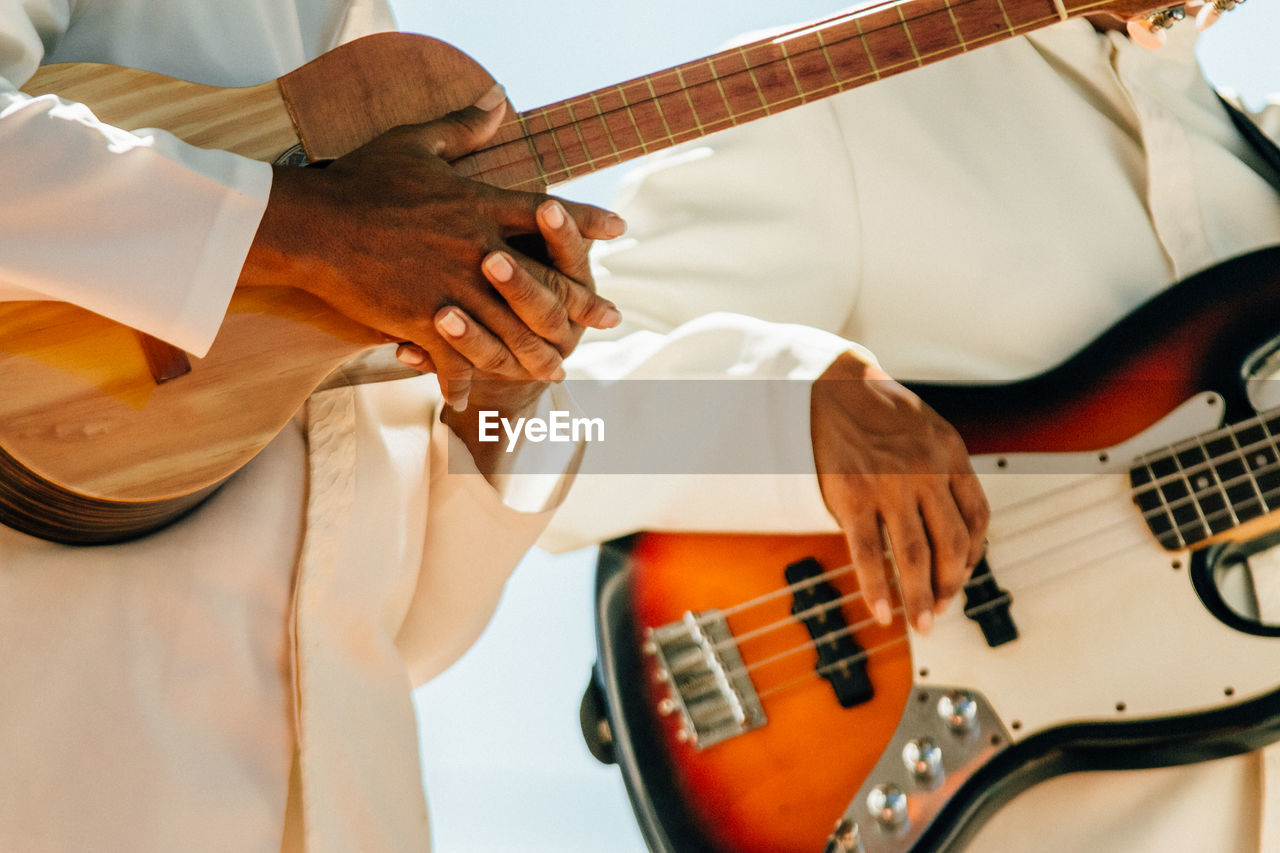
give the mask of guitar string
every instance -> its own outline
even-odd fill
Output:
[[[713,644],[712,648],[717,651],[741,644],[779,630],[785,630],[797,622],[813,616],[823,616],[828,612],[865,597],[862,590],[858,590],[736,635],[731,639]],[[1040,563],[1050,552],[1094,537],[1101,533],[1123,526],[1127,522],[1123,519],[1115,523],[1083,532],[1075,538],[1000,566],[1001,577],[1022,576],[1028,566]],[[772,599],[803,588],[799,583],[778,589],[757,599],[748,607],[740,605],[719,612],[719,616],[725,619],[766,603],[761,599]],[[1060,576],[1078,570],[1079,565],[1057,571],[1050,577],[1042,577],[1034,582],[1020,586],[1019,591],[1024,593]],[[852,569],[851,564],[805,580],[804,587],[810,586],[832,577],[846,573]],[[967,580],[961,589],[966,592],[983,585],[996,582],[993,576],[985,575]],[[1111,552],[1097,556],[1095,560],[1109,559],[1148,541],[1144,538]],[[708,615],[699,615],[694,622],[699,625],[707,624],[716,617]],[[900,588],[896,581],[891,585],[897,589],[901,600]]]
[[[809,587],[852,571],[853,565],[847,564],[796,583],[781,587],[759,597],[741,602],[718,612],[726,618],[765,604],[777,597],[801,591]],[[1077,543],[1081,538],[1092,537],[1127,523],[1126,517],[1120,516],[1115,522],[1099,527],[1090,528],[1075,539],[1065,541],[999,566],[1002,578],[1016,577],[1024,564],[1037,562],[1054,550]],[[1006,505],[994,511],[1001,513],[1027,509],[1037,503],[1052,498],[1062,499],[1074,490],[1091,488],[1097,484],[1097,478],[1106,474],[1084,476],[1067,484],[1039,492],[1032,496]],[[1231,479],[1220,481],[1220,489],[1243,483],[1264,474],[1280,472],[1280,458],[1275,463],[1259,467]],[[1024,526],[1000,534],[999,541],[1006,546],[1024,535],[1039,535],[1043,523],[1031,522]],[[1105,503],[1104,499],[1090,503],[1085,503],[1065,513],[1058,513],[1054,519],[1060,522],[1076,514],[1089,513]],[[1229,434],[1232,428],[1253,423],[1253,418],[1201,434],[1196,438],[1202,440],[1208,436]],[[991,581],[989,576],[970,577],[961,588],[962,592]],[[1188,440],[1154,450],[1141,458],[1150,458],[1194,439]],[[1258,443],[1254,443],[1226,456],[1238,455],[1257,449]],[[1189,497],[1174,502],[1171,506],[1193,499]],[[1097,559],[1107,559],[1113,554],[1102,554]],[[1122,476],[1118,472],[1112,476]]]
[[[737,603],[718,611],[719,615],[727,618],[768,603],[781,596],[795,593],[822,582],[833,579],[854,570],[853,564],[848,563],[797,582],[777,588],[760,596]],[[1097,485],[1096,477],[1108,475],[1089,475],[1072,483],[1055,487],[1001,507],[999,512],[1008,512],[1025,509],[1050,498],[1063,499],[1072,491],[1085,489]],[[1000,534],[999,541],[1006,546],[1021,536],[1032,534],[1039,535],[1039,525],[1030,525]],[[1026,562],[1044,556],[1043,552],[1000,566],[1001,578],[1017,573],[1017,567]],[[1098,501],[1054,516],[1059,521],[1070,518],[1072,514],[1089,512],[1106,502]],[[989,580],[986,575],[970,579],[961,587],[961,592],[981,585]],[[1099,531],[1108,529],[1114,525],[1089,530],[1087,535],[1096,535]],[[1115,524],[1125,523],[1123,516]]]
[[[825,634],[818,638],[812,638],[774,654],[773,658],[783,657],[816,647],[819,643],[828,639],[835,639],[878,623],[873,617]],[[711,648],[715,651],[736,647],[751,639],[795,626],[798,617],[789,617],[754,629],[739,637],[713,644]],[[1050,577],[1042,578],[1021,588],[1020,592],[1024,593],[1037,588],[1061,576],[1078,570],[1082,566],[1072,566],[1056,572]],[[861,597],[861,593],[851,593],[838,602],[829,602],[811,609],[810,615],[814,615],[819,611],[827,611]],[[1117,549],[1097,559],[1106,559],[1118,556],[1127,551],[1146,544],[1145,540],[1136,540],[1128,545]],[[901,606],[900,595],[890,613],[905,615],[905,608]],[[749,671],[753,667],[749,666],[744,669],[730,670],[731,674]]]
[[[764,698],[807,683],[815,678],[823,678],[840,668],[866,660],[872,656],[886,653],[890,648],[910,642],[904,626],[903,633],[899,637],[816,667],[806,667],[804,673],[783,684],[770,687],[757,693],[758,698]],[[748,665],[737,666],[724,670],[727,677],[744,676],[750,678],[753,672],[804,651],[812,650],[822,641],[833,640],[852,634],[875,623],[875,619],[865,619],[814,639],[791,647]],[[1113,556],[1144,543],[1140,542],[1114,552]],[[891,613],[906,615],[903,607],[894,607]],[[1037,584],[1030,585],[1027,589],[1034,588]]]
[[[815,678],[824,678],[840,667],[867,659],[874,654],[878,655],[886,653],[895,647],[908,643],[908,638],[904,635],[898,638],[886,642],[844,660],[832,663],[809,672],[788,682],[768,688],[757,693],[757,698],[764,699],[803,685]]]
[[[804,102],[808,99],[846,88],[854,88],[853,81],[862,81],[867,78],[876,79],[885,76],[885,72],[896,72],[926,64],[923,60],[930,60],[954,50],[954,47],[920,55],[921,61],[909,60],[882,66],[867,74],[856,75],[843,82],[838,82],[774,102],[774,104],[746,110],[724,121],[723,127],[717,126],[722,122],[712,122],[712,127],[705,132],[724,129],[768,113],[777,108]],[[587,121],[605,120],[605,116],[621,113],[625,110],[632,110],[637,106],[646,106],[679,92],[668,92],[663,94],[640,99],[633,103],[625,103],[622,108],[600,112],[585,119],[572,119],[572,109],[569,105],[570,99],[530,111],[532,113],[541,112],[545,118],[549,110],[564,107],[570,116],[570,121],[525,135],[519,127],[528,120],[528,115],[521,113],[513,120],[500,125],[499,130],[517,128],[518,137],[473,152],[469,157],[473,157],[510,146],[528,146],[535,138],[546,137],[563,130],[580,126]],[[792,60],[810,53],[816,53],[851,41],[864,42],[867,36],[896,28],[920,17],[915,17],[864,31],[857,35],[822,44],[815,48],[806,48],[778,59],[768,61],[741,71],[719,76],[708,82],[696,84],[686,90],[714,84],[717,80],[725,80],[778,64],[787,64]],[[597,157],[591,156],[583,145],[587,158],[579,164],[597,169],[605,165],[613,165],[638,153],[644,154],[650,145],[642,142],[638,145],[612,150],[609,154]],[[556,183],[569,178],[574,167],[566,164],[566,168],[556,168],[545,172],[548,183]],[[1019,26],[1027,31],[1058,20],[1056,12],[1051,15],[1034,19]],[[961,39],[962,50],[968,50],[970,45],[998,38],[1002,40],[1007,37],[1002,32],[970,41]],[[504,162],[491,168],[481,169],[471,175],[474,179],[510,167],[511,163]],[[512,184],[506,188],[513,189],[537,185],[543,180],[540,176]],[[1108,5],[1106,0],[1100,0],[1074,10],[1075,15]],[[977,0],[962,0],[947,7],[953,10]],[[658,72],[643,79],[651,79],[657,75],[677,70],[673,68]],[[783,38],[806,29],[802,28],[778,37]],[[822,24],[843,19],[838,17]],[[922,14],[936,14],[938,10]],[[715,57],[707,57],[709,63]],[[844,17],[853,20],[853,15]],[[744,50],[752,45],[743,45]],[[624,83],[612,88],[620,88]]]

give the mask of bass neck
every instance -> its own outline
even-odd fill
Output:
[[[493,143],[458,160],[454,165],[463,174],[513,189],[535,189],[560,183],[681,143],[780,112],[1001,41],[1076,16],[1106,12],[1127,18],[1148,10],[1149,3],[1127,9],[1076,0],[909,0],[895,3],[879,3],[718,52],[712,55],[534,109],[516,113]]]

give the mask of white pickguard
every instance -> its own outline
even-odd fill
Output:
[[[1015,741],[1060,724],[1141,719],[1210,710],[1274,690],[1280,682],[1280,638],[1257,637],[1228,628],[1206,610],[1191,584],[1188,552],[1167,552],[1153,539],[1131,497],[1127,469],[1140,454],[1216,428],[1223,408],[1217,395],[1203,394],[1188,401],[1142,434],[1102,453],[1043,454],[973,457],[993,511],[986,558],[997,583],[1012,594],[1011,612],[1019,633],[1017,640],[989,649],[977,625],[963,615],[963,595],[937,620],[929,637],[911,633],[917,684],[962,686],[982,693]]]

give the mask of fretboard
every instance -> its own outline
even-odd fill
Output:
[[[512,189],[559,183],[630,159],[1026,33],[1070,16],[1099,10],[1099,2],[1061,4],[1048,0],[910,0],[894,4],[881,4],[519,114],[495,138],[503,141],[472,154],[455,164],[465,174],[475,177],[505,173],[500,183]]]
[[[1129,472],[1134,498],[1152,532],[1167,549],[1187,548],[1280,507],[1280,409],[1179,443],[1141,458]]]

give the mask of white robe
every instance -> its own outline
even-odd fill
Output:
[[[436,420],[439,397],[432,377],[323,393],[259,455],[191,516],[138,542],[93,548],[68,548],[0,529],[0,850],[426,850],[429,838],[410,689],[447,666],[480,633],[509,572],[545,523],[546,515],[511,510],[472,466],[464,445]],[[100,124],[84,108],[19,93],[39,62],[84,60],[129,65],[222,86],[255,84],[279,76],[344,39],[392,24],[382,0],[221,0],[213,4],[189,0],[0,0],[0,297],[70,300],[200,354],[215,334],[267,198],[270,168],[228,154],[195,150],[161,132],[130,134]]]

